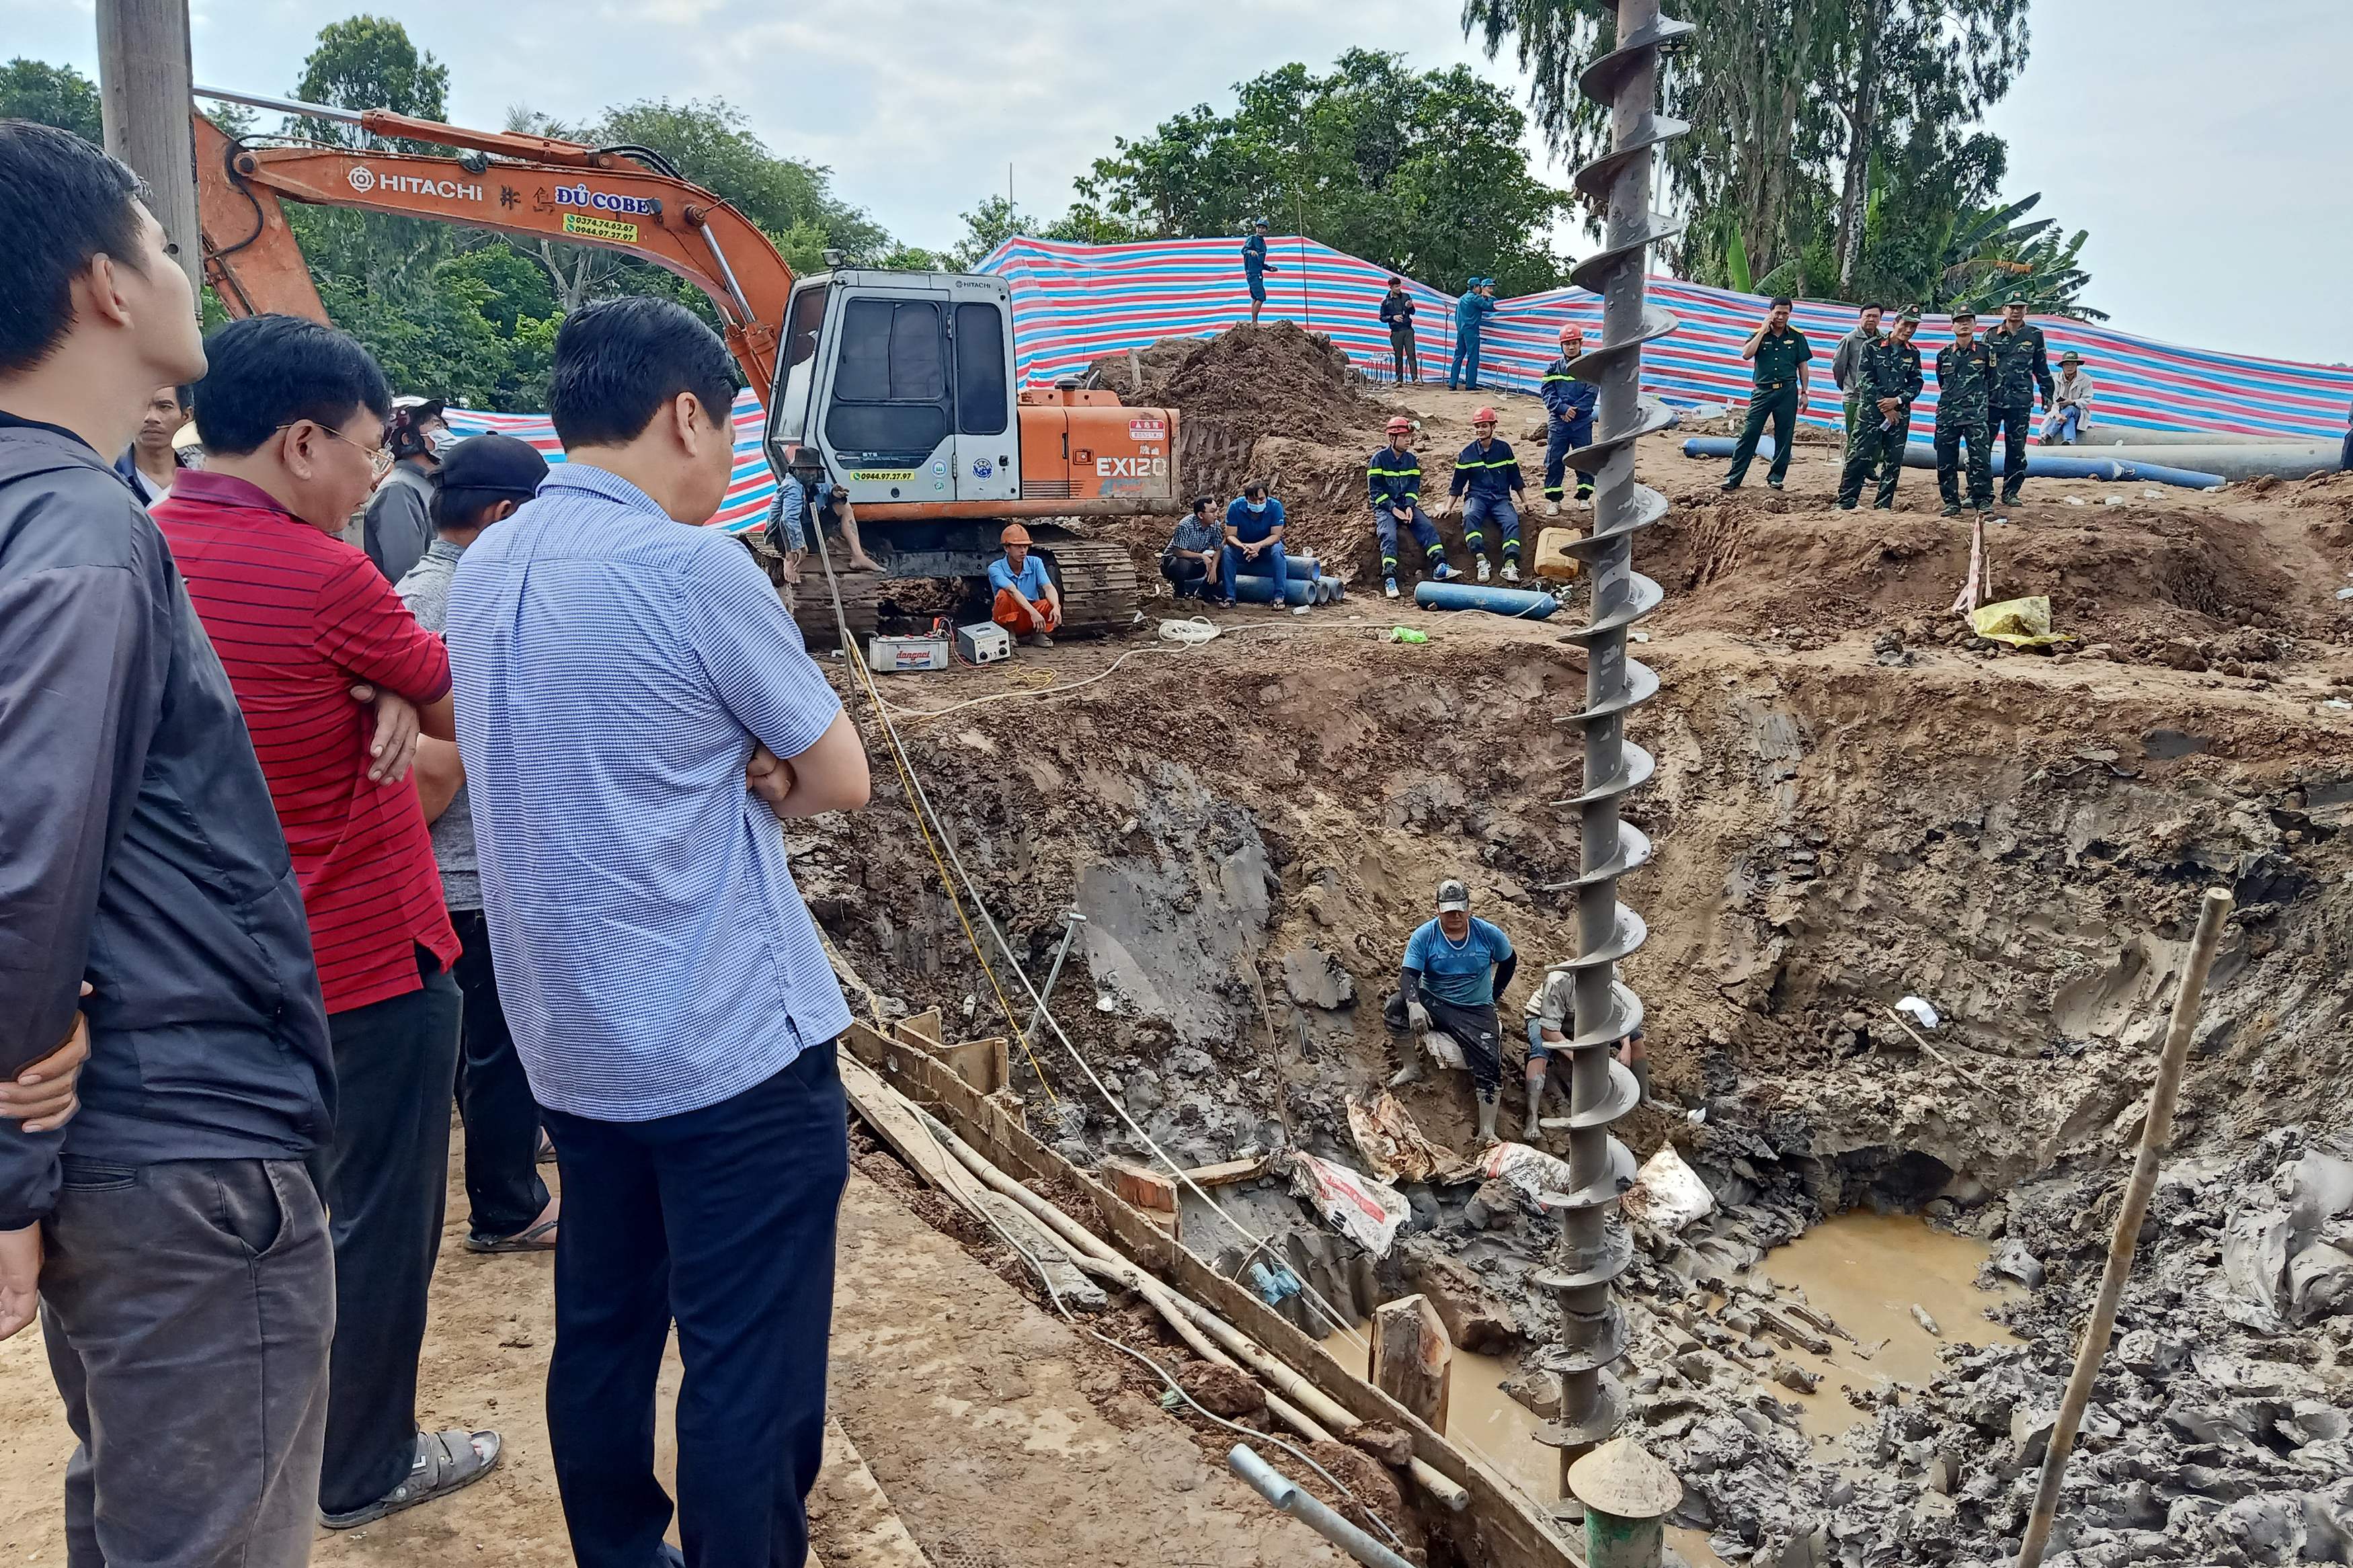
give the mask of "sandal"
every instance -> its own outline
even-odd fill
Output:
[[[462,1245],[470,1253],[485,1255],[554,1252],[558,1245],[554,1235],[560,1221],[547,1218],[509,1237],[491,1237],[470,1233]]]
[[[369,1523],[396,1512],[448,1495],[480,1479],[498,1464],[503,1446],[497,1431],[452,1428],[438,1434],[417,1433],[417,1455],[407,1479],[375,1502],[346,1513],[320,1512],[321,1524],[331,1530],[346,1530]]]

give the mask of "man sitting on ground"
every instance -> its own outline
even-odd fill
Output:
[[[1027,646],[1042,648],[1052,647],[1051,632],[1060,627],[1062,617],[1060,589],[1052,583],[1043,560],[1031,553],[1031,537],[1023,524],[1008,524],[999,535],[1006,554],[988,567],[988,578],[995,594],[991,613],[993,621]]]
[[[1172,584],[1176,596],[1213,597],[1219,584],[1224,542],[1224,531],[1210,512],[1215,504],[1212,497],[1204,494],[1194,499],[1189,515],[1179,521],[1161,559],[1161,573]]]
[[[1433,579],[1441,581],[1451,575],[1437,529],[1419,503],[1422,462],[1407,446],[1414,426],[1403,416],[1394,416],[1387,423],[1388,444],[1374,453],[1368,463],[1369,498],[1381,554],[1385,597],[1399,598],[1397,576],[1398,563],[1398,526],[1403,522],[1422,552]]]
[[[142,412],[140,426],[132,442],[114,465],[116,472],[131,484],[142,504],[152,508],[168,496],[186,459],[174,439],[189,418],[191,394],[189,386],[168,385],[156,389]]]
[[[1500,1028],[1494,1002],[1510,983],[1516,967],[1516,954],[1507,936],[1496,925],[1471,917],[1468,886],[1451,878],[1439,884],[1436,918],[1419,928],[1409,941],[1400,971],[1400,987],[1384,1009],[1390,1026],[1408,1028],[1416,1038],[1441,1030],[1458,1045],[1472,1079],[1478,1107],[1478,1134],[1482,1142],[1495,1142],[1500,1080]],[[1411,1039],[1404,1048],[1405,1065],[1389,1081],[1392,1088],[1420,1081],[1424,1072]]]
[[[486,1254],[554,1251],[558,1206],[535,1170],[542,1122],[500,1001],[481,898],[473,824],[459,751],[453,742],[420,737],[417,763],[417,788],[441,876],[445,903],[461,946],[452,972],[462,997],[462,1047],[457,1087],[470,1225],[464,1245],[469,1251]],[[550,469],[530,444],[504,435],[486,434],[461,441],[448,450],[431,507],[438,535],[422,560],[401,579],[396,590],[426,631],[445,635],[449,588],[463,553],[487,528],[506,519],[533,496]]]
[[[1235,580],[1244,574],[1271,577],[1274,588],[1269,607],[1280,613],[1287,608],[1287,559],[1283,544],[1285,517],[1282,502],[1268,494],[1265,481],[1254,479],[1246,484],[1241,497],[1229,504],[1225,519],[1225,543],[1222,555],[1225,608],[1235,605]]]
[[[1474,439],[1458,454],[1451,482],[1449,506],[1461,505],[1467,546],[1474,559],[1477,581],[1489,582],[1492,571],[1484,551],[1485,529],[1492,524],[1500,536],[1504,582],[1519,582],[1520,514],[1514,499],[1525,500],[1524,478],[1512,447],[1494,436],[1499,416],[1492,407],[1482,406],[1473,415]]]

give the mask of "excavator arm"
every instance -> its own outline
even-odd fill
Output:
[[[467,149],[456,156],[384,153],[317,145],[247,147],[200,114],[195,117],[199,202],[206,278],[230,316],[280,311],[325,321],[326,315],[280,204],[288,200],[469,225],[516,237],[603,247],[653,263],[701,288],[717,307],[729,347],[763,405],[769,402],[778,337],[793,283],[793,273],[759,227],[714,194],[617,153],[547,137],[474,132],[379,110],[352,117],[372,133]]]

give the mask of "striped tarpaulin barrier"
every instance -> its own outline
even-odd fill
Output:
[[[1016,237],[999,246],[979,267],[1007,278],[1013,302],[1018,374],[1028,384],[1082,373],[1095,359],[1171,337],[1209,337],[1249,318],[1237,238],[1092,246]],[[2353,369],[2182,348],[2070,320],[2038,317],[2053,362],[2068,347],[2082,353],[2097,387],[2096,423],[2162,430],[2210,430],[2295,440],[2337,440],[2353,402]],[[1644,351],[1644,390],[1674,405],[1742,405],[1750,381],[1738,350],[1765,312],[1763,299],[1665,278],[1651,279],[1651,300],[1679,317],[1678,331]],[[1377,313],[1388,275],[1381,268],[1309,240],[1271,239],[1265,320],[1287,319],[1330,337],[1354,364],[1379,379],[1390,375],[1389,338]],[[1482,334],[1482,386],[1532,394],[1556,350],[1558,327],[1574,320],[1598,337],[1599,299],[1577,289],[1504,299]],[[712,521],[736,533],[761,524],[776,486],[760,449],[763,413],[747,390],[735,402],[736,458],[726,501]],[[1812,342],[1816,355],[1801,417],[1834,428],[1843,417],[1828,362],[1854,315],[1843,306],[1799,303],[1792,319]],[[1454,344],[1453,296],[1409,280],[1423,382],[1442,382]],[[564,458],[545,416],[449,410],[448,422],[460,435],[493,430],[527,439],[554,463]],[[1912,433],[1924,439],[1934,432],[1934,353],[1952,339],[1947,318],[1930,317],[1916,333],[1930,383],[1913,412]]]

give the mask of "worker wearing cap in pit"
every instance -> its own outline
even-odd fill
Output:
[[[1062,626],[1062,613],[1060,590],[1050,578],[1044,561],[1031,552],[1031,538],[1025,527],[1016,522],[1006,527],[999,537],[1006,555],[988,566],[987,576],[995,594],[990,618],[1024,644],[1040,648],[1052,647],[1050,633]]]
[[[1525,500],[1524,477],[1512,447],[1494,436],[1498,416],[1493,408],[1482,406],[1473,414],[1474,439],[1458,454],[1451,481],[1448,510],[1459,504],[1463,520],[1466,544],[1475,562],[1477,581],[1486,583],[1492,573],[1485,551],[1485,531],[1491,524],[1500,537],[1504,582],[1515,583],[1521,579],[1517,562],[1521,552],[1520,513],[1514,498]]]
[[[436,536],[428,509],[439,483],[440,454],[456,441],[443,416],[444,400],[410,395],[396,398],[383,446],[393,460],[365,508],[362,542],[364,552],[389,583],[396,584],[425,554]]]
[[[1267,299],[1263,274],[1278,270],[1268,262],[1268,220],[1262,216],[1251,219],[1251,232],[1242,244],[1241,254],[1246,283],[1250,300],[1250,321],[1253,325],[1258,323],[1261,311]]]
[[[1525,1014],[1529,1050],[1525,1068],[1526,1110],[1522,1141],[1533,1142],[1539,1133],[1539,1106],[1546,1089],[1550,1053],[1564,1048],[1576,1031],[1575,971],[1565,969],[1552,969],[1525,1002]],[[1643,1030],[1638,1026],[1616,1043],[1615,1055],[1633,1072],[1645,1102],[1650,1099],[1650,1068],[1643,1047]],[[1571,1093],[1567,1084],[1560,1084],[1555,1091],[1565,1100]]]
[[[1387,422],[1388,444],[1375,452],[1368,462],[1369,499],[1381,553],[1385,596],[1398,599],[1398,526],[1406,524],[1436,581],[1451,576],[1438,531],[1419,502],[1422,468],[1419,458],[1408,447],[1413,426],[1409,419],[1397,416]]]
[[[1225,542],[1221,558],[1225,608],[1234,606],[1236,578],[1246,574],[1271,579],[1272,594],[1268,607],[1278,613],[1287,609],[1287,558],[1283,542],[1286,519],[1282,500],[1269,496],[1265,481],[1253,479],[1245,484],[1242,495],[1229,504],[1224,520]]]
[[[1544,374],[1539,391],[1548,416],[1544,479],[1546,517],[1557,517],[1560,512],[1567,456],[1571,450],[1591,445],[1592,421],[1598,397],[1598,386],[1571,375],[1570,364],[1584,353],[1582,328],[1570,322],[1559,329],[1560,354]],[[1594,488],[1594,475],[1586,469],[1577,468],[1575,500],[1579,506],[1589,506]]]
[[[1501,1070],[1500,1036],[1495,1000],[1508,985],[1516,968],[1516,952],[1502,929],[1470,915],[1470,894],[1464,882],[1451,878],[1439,884],[1436,918],[1419,927],[1409,940],[1400,971],[1400,987],[1384,1009],[1390,1026],[1408,1028],[1416,1037],[1441,1031],[1458,1044],[1473,1081],[1478,1108],[1478,1133],[1482,1142],[1495,1142]],[[1389,1080],[1392,1088],[1419,1081],[1424,1073],[1409,1042],[1403,1051],[1406,1065]]]

